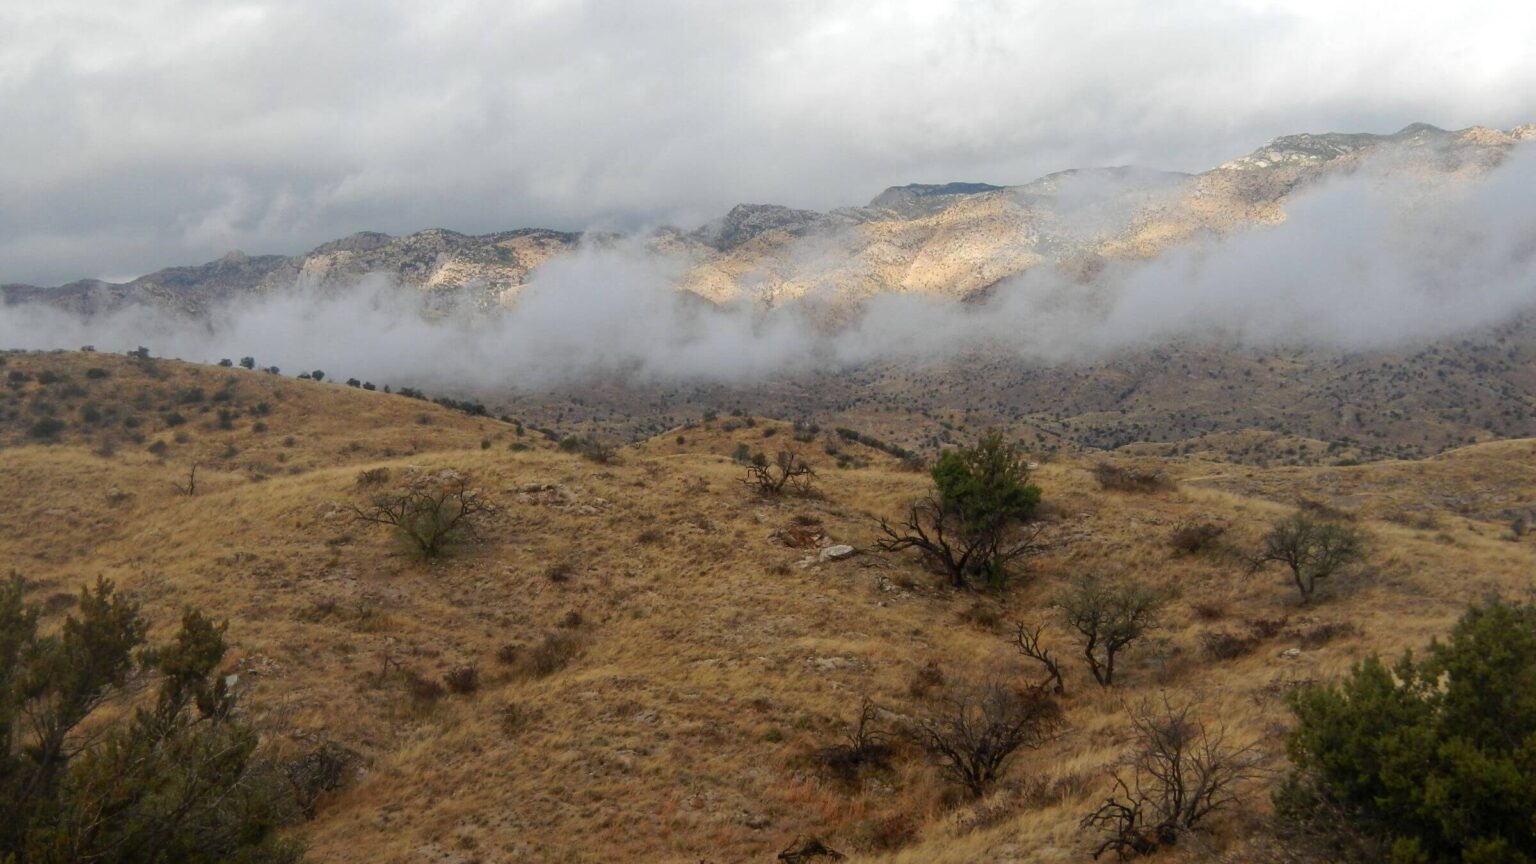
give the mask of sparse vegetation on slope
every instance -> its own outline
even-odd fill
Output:
[[[914,555],[880,553],[878,520],[935,491],[932,478],[820,424],[731,416],[665,429],[602,465],[507,424],[380,392],[214,367],[83,354],[9,355],[7,368],[25,371],[24,401],[43,391],[39,372],[70,378],[102,408],[146,402],[142,421],[169,444],[166,461],[127,443],[102,456],[98,436],[72,424],[54,444],[26,439],[26,417],[0,419],[0,571],[22,570],[41,634],[57,633],[83,573],[111,578],[158,628],[175,622],[186,604],[230,625],[220,675],[237,675],[242,720],[305,787],[309,819],[287,829],[315,861],[524,860],[539,862],[763,860],[814,839],[858,862],[1086,861],[1103,836],[1079,825],[1127,780],[1142,743],[1126,708],[1169,697],[1237,749],[1253,743],[1264,774],[1236,806],[1215,810],[1171,854],[1264,861],[1272,843],[1270,793],[1284,772],[1290,692],[1343,677],[1362,657],[1419,649],[1450,630],[1469,600],[1524,591],[1536,560],[1536,536],[1511,537],[1511,513],[1536,505],[1536,440],[1488,443],[1425,461],[1262,469],[1203,459],[1137,458],[1133,464],[1165,473],[1172,485],[1146,495],[1101,490],[1091,460],[1060,456],[1029,472],[1052,541],[1004,591],[956,591]],[[1015,689],[1044,684],[1063,724],[1034,748],[1016,748],[976,799],[905,729],[992,678]],[[351,507],[411,476],[461,471],[498,507],[478,524],[478,540],[428,565],[352,518]],[[1249,556],[1302,499],[1332,508],[1372,537],[1370,560],[1322,601],[1303,605],[1290,578],[1246,578]],[[1152,629],[1118,653],[1112,689],[1099,688],[1054,603],[1082,573],[1116,574],[1168,595]],[[794,440],[811,452],[832,444],[865,467],[818,466],[820,497],[746,495],[734,447]],[[234,431],[178,395],[198,387],[209,401],[233,374]],[[1177,527],[1204,522],[1225,528],[1196,554],[1175,554],[1168,540]],[[1063,695],[1040,662],[1020,652],[1016,622],[1024,622],[1061,669]],[[834,747],[858,747],[856,782],[827,756]],[[195,497],[175,492],[192,461],[200,462]],[[329,753],[344,763],[350,784],[332,789]],[[1230,634],[1236,648],[1207,649],[1210,634]],[[188,422],[160,427],[160,405]],[[821,551],[842,545],[862,554],[824,558]]]

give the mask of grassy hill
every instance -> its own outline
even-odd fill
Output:
[[[1208,459],[1112,454],[1113,464],[1160,472],[1172,481],[1149,493],[1105,491],[1093,476],[1098,461],[1066,456],[1040,465],[1051,545],[1001,594],[953,593],[912,559],[875,550],[876,516],[894,516],[925,489],[926,475],[833,429],[729,415],[676,428],[596,462],[513,425],[405,397],[250,371],[94,354],[8,354],[0,372],[0,571],[16,570],[56,610],[86,581],[103,575],[126,587],[165,631],[188,603],[230,620],[229,673],[273,755],[293,759],[328,741],[358,752],[367,768],[297,830],[316,861],[766,861],[800,835],[816,835],[856,860],[932,862],[1083,860],[1090,843],[1077,824],[1101,797],[1130,739],[1124,704],[1168,692],[1281,766],[1287,689],[1339,674],[1365,653],[1421,646],[1445,631],[1468,601],[1493,593],[1525,597],[1536,565],[1536,535],[1515,536],[1510,520],[1536,506],[1536,440],[1493,441],[1419,461],[1267,469]],[[961,799],[920,751],[899,746],[889,775],[848,790],[816,770],[816,750],[841,741],[868,696],[893,724],[972,681],[1040,677],[1009,643],[1015,622],[1046,623],[1046,638],[1068,666],[1065,733],[1015,761],[997,790],[980,803]],[[1250,551],[1271,521],[1300,505],[1351,519],[1371,536],[1369,563],[1303,607],[1279,570],[1250,575],[1234,553],[1174,554],[1168,536],[1190,519],[1225,525],[1222,544]],[[1111,691],[1093,685],[1050,602],[1072,577],[1089,572],[1131,574],[1176,592],[1160,630],[1133,652]],[[351,514],[373,491],[411,476],[448,470],[464,473],[497,509],[457,555],[424,563]],[[750,453],[794,446],[818,466],[818,497],[761,498],[741,482],[740,446]],[[1264,792],[1215,827],[1211,857],[1236,862],[1260,857]],[[1241,657],[1212,659],[1201,638],[1216,631],[1261,635]],[[848,560],[819,561],[817,546],[835,542],[860,550]],[[467,666],[478,680],[462,694],[437,682]],[[380,468],[390,479],[372,487],[358,475]],[[193,463],[199,466],[195,495],[181,492]]]

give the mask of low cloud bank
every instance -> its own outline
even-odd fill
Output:
[[[76,348],[87,343],[114,352],[147,345],[155,354],[207,362],[249,355],[288,371],[316,369],[383,382],[515,390],[620,375],[647,381],[754,381],[778,374],[880,362],[938,362],[975,350],[1002,352],[1038,363],[1077,361],[1180,340],[1211,341],[1241,347],[1292,345],[1361,350],[1401,346],[1495,325],[1536,308],[1536,145],[1523,144],[1497,169],[1468,182],[1425,185],[1398,178],[1387,168],[1358,171],[1291,198],[1287,221],[1181,247],[1151,262],[1115,265],[1091,283],[1068,281],[1041,269],[1004,283],[985,304],[958,304],[915,295],[879,295],[834,329],[817,322],[818,297],[766,310],[749,302],[716,307],[674,289],[682,265],[629,245],[590,248],[547,264],[504,312],[428,315],[421,295],[371,278],[342,291],[280,293],[225,306],[207,320],[193,320],[140,308],[85,319],[39,305],[0,308],[0,348]]]

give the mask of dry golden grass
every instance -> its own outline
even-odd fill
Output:
[[[1144,457],[1126,463],[1163,469],[1177,485],[1147,494],[1101,492],[1088,459],[1049,462],[1037,473],[1053,515],[1052,548],[1000,597],[954,595],[911,560],[873,552],[875,514],[896,515],[926,482],[882,453],[820,436],[799,446],[818,464],[820,497],[765,499],[750,492],[730,456],[740,442],[770,452],[794,439],[786,423],[724,417],[622,449],[618,463],[600,466],[546,444],[514,452],[511,426],[407,399],[250,373],[159,361],[153,374],[120,357],[10,354],[5,370],[52,370],[80,382],[90,366],[109,369],[85,398],[129,405],[149,390],[150,416],[174,392],[198,385],[210,394],[234,377],[236,405],[271,404],[262,434],[245,414],[227,431],[206,414],[170,430],[144,423],[146,442],[188,431],[162,461],[135,444],[98,456],[100,432],[64,432],[60,444],[27,443],[21,414],[42,385],[29,381],[0,430],[0,569],[22,572],[42,599],[105,575],[133,592],[162,629],[189,603],[230,619],[231,662],[250,715],[276,750],[296,753],[326,738],[360,750],[372,763],[366,778],[323,804],[317,821],[300,827],[315,861],[763,861],[799,834],[813,834],[865,861],[1082,860],[1087,841],[1075,828],[1129,742],[1122,703],[1169,691],[1280,761],[1287,687],[1337,675],[1365,653],[1420,646],[1446,629],[1467,602],[1491,593],[1525,596],[1536,559],[1536,536],[1513,541],[1499,511],[1533,504],[1536,441],[1495,442],[1422,462],[1276,470]],[[1048,622],[1047,636],[1070,665],[1067,733],[1044,749],[1018,758],[999,790],[980,805],[958,801],[919,754],[901,751],[893,775],[851,793],[815,776],[805,756],[839,739],[866,694],[896,716],[924,709],[911,681],[932,660],[950,688],[969,678],[1033,679],[1037,674],[1006,642],[1011,621]],[[1374,539],[1370,566],[1303,608],[1279,571],[1247,578],[1239,561],[1217,554],[1173,556],[1167,535],[1190,518],[1225,522],[1224,542],[1246,548],[1298,499],[1352,514]],[[421,563],[346,513],[368,493],[355,483],[361,468],[466,470],[500,509],[459,556]],[[1133,653],[1111,692],[1093,686],[1048,604],[1069,577],[1087,571],[1131,573],[1178,590],[1164,629]],[[540,678],[496,659],[504,645],[535,645],[551,633],[569,633],[580,649],[564,668]],[[1284,617],[1280,633],[1238,659],[1215,662],[1201,654],[1201,634]],[[405,672],[435,678],[466,663],[479,668],[482,689],[424,705],[407,695]],[[864,554],[842,562],[808,563],[815,550],[786,547],[771,536],[797,519],[818,521],[826,542],[854,544]],[[872,819],[908,815],[919,827],[914,845],[896,852],[866,852]],[[1218,824],[1209,854],[1242,861],[1256,827],[1239,816]],[[1348,622],[1360,631],[1283,657],[1313,627]],[[193,460],[206,464],[193,497],[173,489]],[[869,466],[837,469],[828,442]]]

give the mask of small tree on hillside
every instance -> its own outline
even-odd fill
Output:
[[[359,521],[390,526],[404,547],[426,559],[438,558],[450,552],[454,544],[468,536],[473,536],[477,519],[496,509],[473,487],[470,476],[446,470],[438,474],[411,478],[403,487],[392,492],[373,495],[367,507],[352,507],[355,518]]]
[[[814,469],[793,450],[781,450],[771,462],[763,453],[756,454],[745,468],[747,476],[741,481],[763,495],[776,496],[789,491],[803,496],[812,493],[812,483],[816,476]]]
[[[877,543],[885,551],[917,549],[931,568],[946,575],[953,587],[1000,587],[1006,580],[1010,562],[1039,551],[1042,526],[1029,524],[1041,500],[1040,487],[1029,483],[1029,469],[1023,450],[994,431],[987,434],[973,447],[944,452],[931,469],[934,491],[911,507],[905,520],[897,526],[882,518],[879,526],[886,536]]]
[[[1262,547],[1251,563],[1254,572],[1271,562],[1280,562],[1288,567],[1304,602],[1309,602],[1315,593],[1318,581],[1330,578],[1361,560],[1365,552],[1364,536],[1357,528],[1345,524],[1320,520],[1298,512],[1277,523],[1265,536]]]
[[[1134,580],[1088,575],[1076,579],[1070,588],[1056,598],[1068,626],[1081,635],[1084,656],[1095,680],[1103,687],[1113,685],[1117,657],[1127,646],[1159,626],[1158,615],[1168,599],[1167,592]]]

